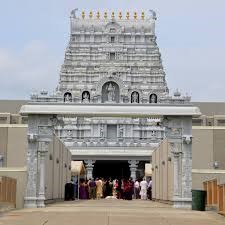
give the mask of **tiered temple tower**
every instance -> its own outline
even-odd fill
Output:
[[[132,104],[134,108],[138,105],[143,105],[188,104],[190,97],[186,96],[181,96],[180,92],[175,92],[174,96],[170,96],[165,78],[160,52],[156,42],[155,27],[156,15],[154,11],[150,10],[147,16],[143,11],[139,16],[136,12],[132,13],[127,12],[123,15],[120,11],[116,16],[114,12],[109,13],[105,12],[91,12],[86,15],[84,11],[79,18],[76,14],[77,8],[71,12],[71,30],[69,43],[65,55],[65,59],[60,72],[59,84],[55,92],[51,95],[44,91],[39,94],[33,94],[31,98],[33,102],[44,102],[61,104],[94,105],[101,105],[105,107],[109,107],[113,105],[123,106]],[[56,127],[56,133],[70,149],[75,159],[85,160],[89,174],[88,176],[92,176],[93,164],[103,160],[113,161],[125,161],[130,163],[130,173],[135,179],[136,175],[136,171],[139,171],[139,176],[143,175],[143,166],[139,162],[149,161],[153,149],[158,146],[161,141],[165,136],[165,130],[160,117],[121,118],[99,117],[88,117],[84,115],[82,116],[64,116],[61,118],[62,124]],[[94,176],[101,175],[96,165]]]

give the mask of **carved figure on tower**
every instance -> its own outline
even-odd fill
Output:
[[[133,103],[139,103],[139,97],[137,92],[134,92],[132,95],[132,100],[131,98],[132,102]]]
[[[83,99],[82,102],[86,103],[90,102],[90,97],[89,93],[85,91],[83,95]]]
[[[115,86],[111,83],[110,82],[108,86],[107,84],[106,91],[107,89],[107,99],[110,103],[111,102],[115,101]]]

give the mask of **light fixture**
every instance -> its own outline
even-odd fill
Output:
[[[214,169],[218,169],[219,167],[219,162],[218,161],[214,161],[213,164]]]

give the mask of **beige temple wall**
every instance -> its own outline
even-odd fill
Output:
[[[26,166],[27,143],[27,125],[18,124],[0,124],[0,154],[4,156],[3,162],[3,166],[6,167],[22,167]]]
[[[64,145],[57,136],[53,135],[53,140],[49,145],[49,151],[47,156],[46,157],[46,175],[45,179],[46,183],[46,200],[61,199],[65,198],[64,197],[64,188],[65,184],[71,180],[71,173],[70,169],[71,161],[71,154],[70,152]]]
[[[212,165],[213,159],[213,130],[211,129],[198,129],[195,127],[193,127],[192,132],[193,137],[192,148],[192,168],[197,169],[212,169],[213,167],[213,163]]]
[[[220,169],[224,170],[225,168],[225,127],[220,126],[216,127],[210,126],[201,127],[203,126],[199,126],[197,127],[193,127],[192,129],[193,141],[193,154],[192,165],[193,169],[214,169],[213,164],[216,160],[217,161],[219,166],[218,169]]]
[[[193,170],[192,175],[192,189],[196,189],[203,190],[203,182],[212,179],[217,178],[220,183],[220,179],[224,179],[225,167],[225,127],[209,127],[193,127],[192,152],[192,166]],[[170,148],[168,146],[168,141],[164,140],[160,145],[158,149],[153,152],[152,158],[152,162],[153,174],[152,172],[153,187],[152,191],[153,199],[167,201],[172,201],[173,197],[173,160],[171,156]],[[213,164],[216,160],[219,164],[219,169],[213,169]]]
[[[25,178],[27,173],[25,169],[27,162],[27,150],[28,146],[27,139],[27,125],[17,124],[0,124],[0,153],[4,158],[3,164],[4,168],[0,168],[0,176],[6,176],[8,175],[13,178],[16,178],[19,184],[17,192],[18,193],[17,200],[17,204],[18,208],[23,208],[23,200],[24,194],[21,194],[21,188],[25,191],[26,185],[26,180]],[[45,184],[46,198],[47,200],[58,199],[64,199],[64,189],[65,183],[69,182],[71,178],[70,166],[71,162],[71,153],[58,138],[54,134],[53,140],[49,145],[49,152],[48,152],[45,160],[46,172],[45,176],[46,186]],[[2,172],[3,170],[8,172]],[[18,168],[15,170],[14,168]]]
[[[153,185],[152,188],[152,195],[153,199],[157,200],[168,201],[172,201],[173,195],[173,166],[172,162],[170,149],[168,147],[168,140],[166,139],[161,142],[161,143],[159,148],[153,152],[152,157],[152,169],[153,167],[152,176]]]
[[[2,176],[11,177],[9,178],[14,178],[17,180],[16,197],[16,208],[21,209],[19,208],[23,208],[24,204],[25,188],[26,188],[27,178],[27,174],[26,167],[17,167],[19,168],[12,167],[8,168],[4,167],[6,168],[0,168],[0,177]]]

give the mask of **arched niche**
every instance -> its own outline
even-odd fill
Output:
[[[105,28],[108,34],[109,33],[120,33],[121,32],[121,28],[120,24],[114,21],[110,21],[112,22],[107,23],[105,27]]]
[[[103,102],[112,103],[119,103],[119,98],[120,94],[119,85],[116,83],[112,81],[108,81],[110,82],[106,82],[102,87],[102,94],[101,92],[102,98],[102,102],[105,103]]]
[[[64,102],[72,102],[72,94],[69,92],[65,92],[64,95]]]
[[[137,91],[133,91],[131,94],[131,103],[139,103],[140,101],[140,96],[138,92]]]
[[[157,95],[155,93],[151,93],[153,94],[150,94],[149,99],[149,103],[157,103],[158,99]]]
[[[90,101],[90,93],[87,91],[83,91],[82,94],[82,102],[85,103],[89,103]]]

